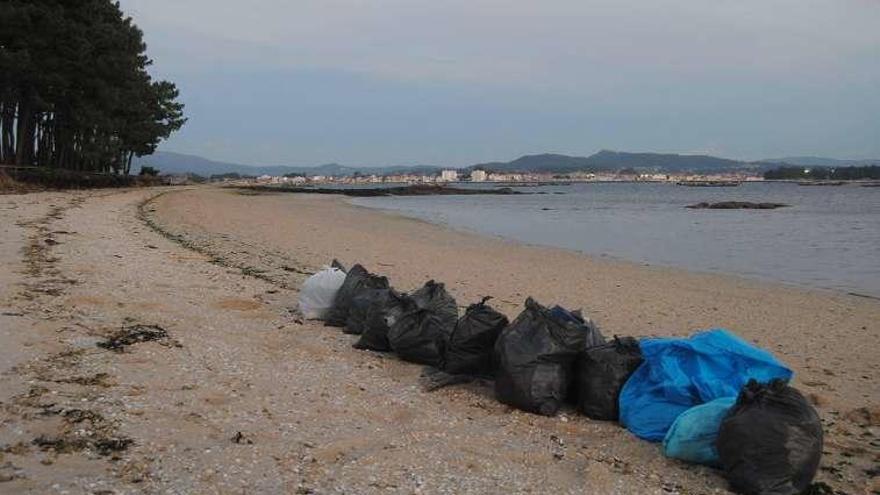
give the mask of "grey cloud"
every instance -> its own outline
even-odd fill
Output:
[[[220,138],[230,150],[266,161],[283,161],[295,154],[302,161],[393,161],[422,156],[429,161],[490,159],[501,150],[590,152],[599,146],[677,151],[712,149],[736,157],[814,153],[846,155],[880,154],[880,28],[880,3],[875,0],[543,0],[252,0],[122,0],[122,6],[145,29],[158,74],[180,81],[193,115],[187,130],[167,145],[195,152],[218,146],[217,132],[237,135],[234,120],[217,129],[224,105],[235,105],[248,126],[259,126],[246,143]],[[291,118],[323,123],[317,130],[305,124],[297,137],[274,136],[268,141],[258,129]],[[365,109],[354,96],[380,100],[382,108]],[[383,113],[425,124],[382,122]],[[347,125],[335,125],[327,116],[338,112]],[[346,85],[324,87],[325,80],[348,80]]]

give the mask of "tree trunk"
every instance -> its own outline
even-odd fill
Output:
[[[6,107],[7,105],[5,101],[0,100],[0,164],[6,164],[6,147],[5,143],[6,127],[5,128],[6,121],[5,117],[6,113]]]
[[[32,161],[34,144],[34,134],[35,130],[34,121],[35,116],[30,104],[24,98],[19,106],[18,125],[16,136],[16,165],[23,166],[32,165]]]
[[[2,114],[0,114],[0,156],[2,156],[0,163],[9,164],[13,164],[15,157],[14,126],[15,128],[15,105],[7,101],[2,105]]]

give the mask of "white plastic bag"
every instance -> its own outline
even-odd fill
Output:
[[[346,278],[346,272],[334,267],[327,267],[307,279],[301,288],[299,295],[299,309],[306,319],[312,319],[323,320],[327,312],[333,305],[336,295]]]

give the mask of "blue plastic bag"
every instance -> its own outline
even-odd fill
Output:
[[[716,446],[716,442],[722,421],[736,401],[736,397],[724,397],[691,408],[679,415],[667,433],[663,441],[663,447],[664,455],[688,462],[716,467],[720,466],[720,459]]]
[[[724,397],[736,396],[750,378],[765,382],[778,378],[787,381],[793,376],[792,372],[767,351],[755,347],[721,328],[695,334],[690,339],[670,338],[643,339],[640,344],[645,362],[630,377],[620,394],[620,422],[641,439],[658,442],[662,440],[677,417],[691,407]]]

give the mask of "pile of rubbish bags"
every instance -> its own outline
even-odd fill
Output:
[[[387,279],[355,264],[349,271],[337,262],[309,278],[299,293],[300,310],[306,318],[319,320],[360,337],[352,346],[358,349],[396,353],[401,359],[429,366],[431,376],[442,376],[445,384],[457,383],[475,377],[494,379],[495,396],[503,403],[533,413],[552,416],[567,405],[596,420],[617,421],[639,438],[661,443],[665,456],[722,469],[732,489],[748,495],[797,495],[809,487],[819,467],[824,435],[818,413],[797,390],[788,385],[794,373],[771,354],[720,328],[699,333],[687,338],[650,338],[616,337],[608,341],[588,317],[560,306],[546,307],[528,297],[521,313],[512,321],[488,304],[489,296],[469,306],[460,318],[457,303],[442,284],[432,280],[410,294],[393,289]]]
[[[570,312],[557,306],[552,309],[545,308],[529,297],[525,303],[525,309],[511,324],[500,333],[495,344],[495,354],[497,361],[495,373],[495,390],[497,398],[502,402],[527,411],[550,416],[555,415],[564,402],[571,396],[575,363],[580,353],[592,346],[604,343],[604,338],[593,324],[584,320],[580,314]]]

